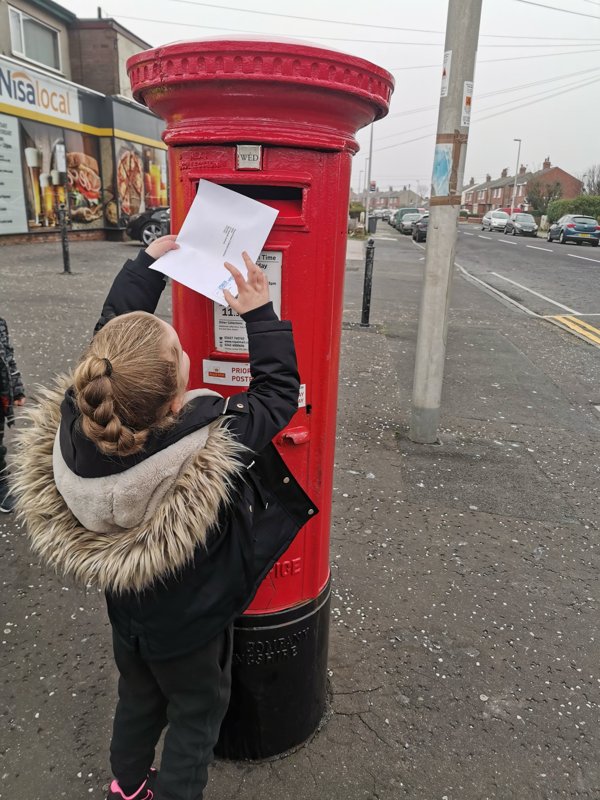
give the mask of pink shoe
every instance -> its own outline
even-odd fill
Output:
[[[117,780],[112,780],[106,800],[153,800],[154,794],[152,790],[148,786],[148,779],[146,779],[134,794],[129,795],[125,795]]]

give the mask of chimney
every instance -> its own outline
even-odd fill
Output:
[[[501,178],[507,178],[508,176],[508,168],[504,168],[501,173]]]
[[[551,162],[548,155],[543,163],[543,169],[545,170],[550,169],[551,165]]]
[[[524,175],[527,171],[527,167],[525,165],[521,165],[519,170],[519,174],[520,176]]]
[[[474,186],[475,185],[475,181],[474,177],[471,177],[468,185],[470,186]]]
[[[486,182],[490,182],[491,180],[491,176],[492,175],[488,174],[486,176]]]

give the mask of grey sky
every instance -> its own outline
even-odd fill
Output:
[[[302,38],[365,58],[391,71],[397,81],[389,116],[374,126],[373,179],[382,187],[408,185],[428,191],[430,179],[439,94],[447,0],[381,0],[368,3],[355,0],[303,0],[302,4],[285,0],[212,0],[212,4],[185,0],[62,0],[61,4],[83,17],[96,16],[98,7],[154,46],[178,40],[242,33]],[[504,166],[513,174],[518,150],[513,138],[522,138],[521,161],[531,169],[540,167],[545,157],[574,175],[581,175],[592,163],[600,163],[600,0],[535,0],[541,4],[575,12],[555,11],[521,0],[484,0],[465,179],[485,180],[486,172],[497,178]],[[368,129],[358,133],[361,150],[354,160],[352,184],[355,189],[368,152]],[[294,19],[251,12],[299,16],[308,19]]]

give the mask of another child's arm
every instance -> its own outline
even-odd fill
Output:
[[[14,349],[11,342],[8,330],[8,327],[4,321],[5,331],[5,353],[10,375],[10,379],[12,388],[13,400],[13,404],[17,406],[21,406],[25,404],[25,393],[21,375],[18,369],[14,355]]]
[[[179,248],[175,241],[176,235],[167,235],[156,240],[144,250],[140,250],[136,259],[127,261],[115,278],[103,305],[101,316],[94,330],[95,334],[108,321],[116,316],[133,311],[146,311],[150,313],[154,313],[165,285],[165,276],[159,272],[148,268],[157,259],[170,250]]]

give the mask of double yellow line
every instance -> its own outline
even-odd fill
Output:
[[[600,329],[599,329],[576,317],[564,315],[556,315],[549,318],[555,321],[561,326],[575,333],[582,338],[596,345],[600,346]]]

